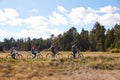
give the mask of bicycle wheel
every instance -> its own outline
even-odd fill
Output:
[[[85,56],[81,53],[79,53],[78,56],[79,59],[83,59],[84,57]]]
[[[40,54],[38,54],[37,57],[37,59],[43,59],[43,56]]]
[[[28,54],[30,55],[27,55],[27,59],[33,59],[34,56],[32,54]]]
[[[46,57],[47,59],[51,59],[53,57],[52,53],[47,53]]]
[[[64,56],[60,53],[57,53],[55,57],[58,58],[62,58]]]
[[[23,58],[22,54],[16,54],[16,59],[23,59]]]
[[[10,55],[9,53],[6,57],[6,59],[12,59],[11,53]]]
[[[68,55],[69,60],[70,59],[73,58],[73,54],[72,53]]]

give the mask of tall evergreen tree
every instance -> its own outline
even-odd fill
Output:
[[[114,29],[112,27],[111,31],[109,28],[106,34],[106,36],[105,45],[107,49],[115,47],[113,46],[114,44],[114,40],[115,38],[114,33]]]
[[[81,41],[80,39],[81,43],[81,49],[85,51],[89,49],[89,34],[87,30],[82,29],[81,34],[80,32]]]
[[[105,26],[100,25],[100,23],[96,22],[91,32],[91,37],[95,39],[91,39],[95,41],[94,42],[90,40],[91,41],[91,45],[94,45],[95,46],[95,50],[100,51],[105,51],[105,31],[106,31],[104,27]]]
[[[115,48],[120,48],[120,24],[118,25],[117,23],[114,27],[114,32],[115,30],[114,34],[115,38],[114,42]]]

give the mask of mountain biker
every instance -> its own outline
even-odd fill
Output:
[[[72,49],[71,49],[73,53],[73,58],[76,58],[76,54],[78,51],[77,45],[75,43],[73,46],[72,44]]]
[[[31,49],[31,53],[35,56],[32,58],[35,58],[37,53],[36,48],[34,45]]]
[[[11,56],[14,60],[17,52],[17,51],[15,47],[12,47],[11,51],[10,54],[11,52]]]
[[[54,57],[56,55],[56,51],[54,43],[53,45],[51,45],[50,49],[53,54]]]

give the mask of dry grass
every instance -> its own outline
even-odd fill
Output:
[[[22,54],[24,57],[25,58],[21,60],[5,59],[5,56],[9,53],[0,53],[0,80],[120,80],[120,75],[119,77],[120,71],[120,54],[115,54],[103,53],[99,52],[99,53],[94,52],[96,53],[85,52],[84,55],[86,56],[85,59],[80,60],[76,59],[68,59],[67,56],[69,52],[61,52],[64,53],[64,58],[60,59],[41,59],[35,60],[37,59],[31,60],[27,60],[26,58],[27,54],[24,54],[25,52]],[[46,52],[42,52],[42,55],[45,57]]]

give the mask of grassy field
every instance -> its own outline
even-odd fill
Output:
[[[0,53],[0,80],[120,80],[120,75],[119,77],[120,71],[120,53],[115,53],[113,54],[105,52],[84,52],[85,58],[80,60],[78,59],[68,59],[67,56],[70,53],[68,52],[61,52],[64,56],[63,58],[59,59],[45,59],[47,58],[40,59],[36,59],[30,60],[26,59],[28,52],[20,52],[24,57],[25,58],[21,60],[7,59],[5,58],[8,53]],[[47,52],[42,52],[42,56],[43,54],[44,58]]]

